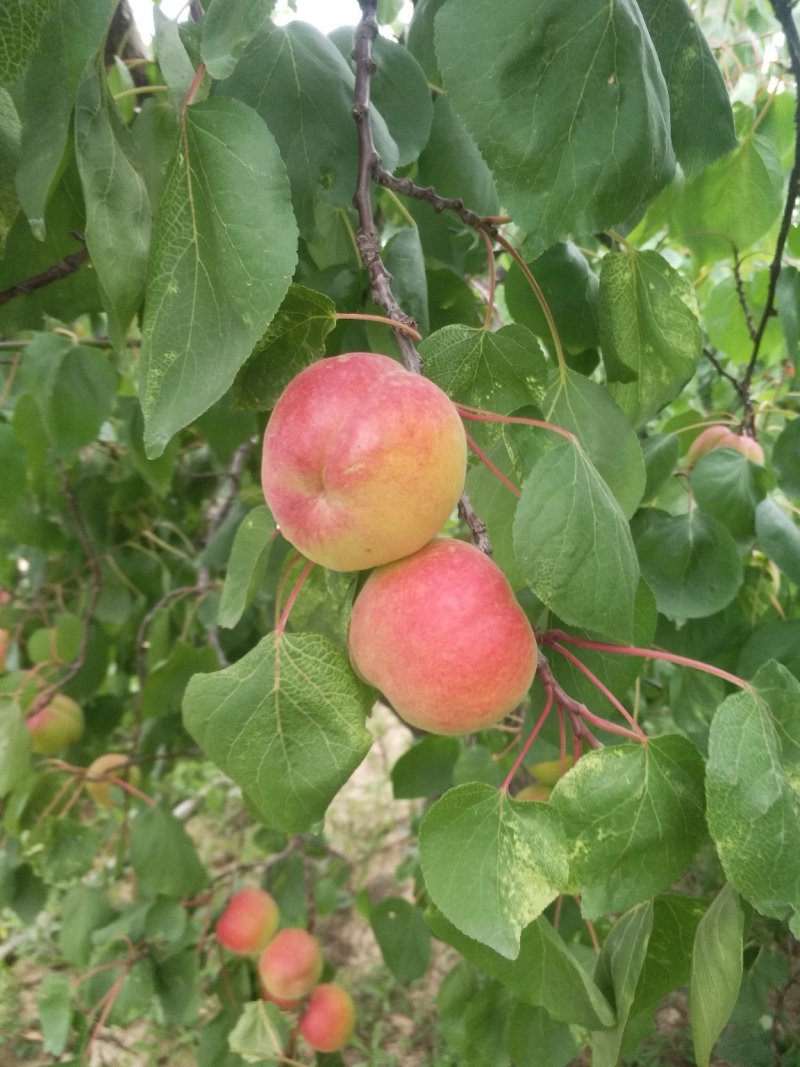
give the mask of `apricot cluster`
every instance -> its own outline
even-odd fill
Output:
[[[352,666],[363,679],[380,690],[402,718],[417,728],[440,734],[466,734],[492,726],[523,700],[533,680],[538,657],[533,631],[502,571],[486,556],[465,542],[437,536],[463,493],[466,470],[466,436],[456,407],[439,387],[385,356],[360,352],[323,359],[296,375],[277,401],[263,437],[262,483],[265,499],[284,536],[307,558],[336,571],[374,569],[357,597],[351,619],[348,642]]]
[[[216,924],[216,937],[222,945],[238,955],[259,954],[258,973],[262,996],[284,1011],[302,1010],[297,1028],[313,1050],[320,1052],[336,1052],[348,1042],[354,1028],[355,1012],[352,999],[344,989],[334,983],[320,983],[323,962],[319,941],[306,930],[288,927],[278,931],[280,916],[278,905],[270,893],[257,888],[245,888],[233,894]]]

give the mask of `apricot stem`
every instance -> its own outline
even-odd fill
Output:
[[[363,313],[343,313],[337,312],[334,317],[338,320],[357,320],[377,322],[404,333],[417,343],[422,342],[422,337],[416,329],[404,322],[393,320],[385,316]]]
[[[468,405],[456,403],[456,407],[463,418],[471,421],[526,425],[545,429],[557,433],[566,438],[572,443],[578,443],[576,435],[565,429],[549,422],[517,416],[503,415]]]
[[[549,644],[574,666],[605,696],[627,721],[637,736],[642,742],[647,743],[647,737],[624,706],[616,697],[592,671],[567,649],[558,643],[554,641]]]
[[[750,683],[735,675],[715,666],[685,656],[653,649],[646,649],[633,646],[624,646],[578,638],[559,630],[552,630],[539,635],[544,644],[553,645],[558,641],[564,641],[580,647],[617,654],[626,655],[642,658],[660,660],[696,669],[720,678],[741,689],[748,690],[752,688]]]
[[[523,747],[517,756],[500,789],[501,792],[507,794],[511,783],[515,775],[550,713],[553,702],[553,687],[548,681],[544,681],[546,693],[545,706]]]
[[[281,615],[275,628],[275,634],[279,635],[283,633],[293,606],[308,576],[314,565],[313,561],[309,560],[306,563],[289,596],[283,609]]]
[[[515,495],[519,498],[521,495],[521,490],[514,485],[493,462],[483,450],[477,444],[474,439],[469,433],[465,431],[467,441],[471,449],[492,474]]]

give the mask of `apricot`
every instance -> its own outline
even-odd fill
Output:
[[[533,776],[541,784],[549,786],[554,786],[567,771],[572,768],[574,761],[572,755],[566,755],[562,765],[561,759],[542,761],[532,765],[528,768]]]
[[[450,516],[463,490],[466,467],[466,439],[460,417],[446,394],[430,380],[409,372],[387,356],[358,352],[324,359],[306,368],[291,381],[275,405],[264,435],[261,472],[264,497],[284,535],[304,556],[332,570],[347,571],[370,568],[414,553],[435,535]]]
[[[280,920],[279,907],[270,893],[258,888],[245,888],[232,895],[216,924],[216,935],[221,944],[232,952],[243,955],[260,952],[265,948],[277,930]]]
[[[534,633],[501,569],[470,543],[438,538],[414,554],[373,571],[354,604],[348,635],[349,653],[354,669],[366,681],[381,691],[405,722],[432,733],[457,735],[474,732],[494,725],[522,701],[533,680],[538,656]]]
[[[82,736],[84,728],[84,717],[80,706],[70,697],[62,693],[56,693],[46,705],[27,718],[26,724],[31,736],[31,745],[34,752],[43,755],[53,755],[71,746]]]
[[[299,1023],[299,1031],[308,1044],[316,1051],[328,1053],[340,1050],[348,1041],[353,1031],[355,1019],[355,1011],[352,999],[346,991],[334,983],[324,983],[316,986],[312,991],[308,1006]]]
[[[139,769],[129,763],[129,756],[121,753],[107,753],[94,760],[87,769],[85,784],[86,791],[98,805],[110,808],[114,806],[112,790],[116,785],[115,779],[120,778],[137,785],[140,779]]]
[[[540,783],[527,785],[517,793],[514,799],[518,801],[531,802],[545,802],[549,801],[552,790],[552,786],[547,785]]]
[[[686,465],[690,469],[697,463],[702,456],[711,451],[721,448],[732,448],[742,453],[749,461],[759,465],[764,465],[764,455],[762,447],[754,438],[735,433],[728,426],[720,425],[712,425],[705,429],[694,439],[687,452]]]
[[[305,995],[316,985],[322,972],[323,963],[318,940],[304,929],[286,928],[276,934],[262,952],[258,967],[260,979],[264,989],[274,997],[287,1001],[296,1000]]]

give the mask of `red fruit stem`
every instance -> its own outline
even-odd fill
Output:
[[[182,110],[185,111],[194,101],[196,95],[206,71],[206,65],[201,62],[196,71],[182,103]]]
[[[588,709],[568,695],[555,679],[544,656],[540,652],[537,672],[543,683],[552,687],[557,706],[568,714],[573,732],[573,751],[575,762],[579,759],[582,753],[581,741],[585,740],[594,749],[603,747],[602,742],[593,734],[584,721],[584,717]]]
[[[559,729],[559,746],[560,750],[559,755],[559,767],[561,778],[566,773],[567,767],[566,762],[567,758],[566,743],[566,726],[563,709],[559,703],[557,706],[557,714]]]
[[[644,743],[648,741],[647,737],[627,710],[618,699],[602,682],[593,672],[566,648],[554,641],[549,644],[582,673],[612,704],[629,724],[638,738]]]
[[[404,333],[417,343],[422,342],[422,337],[420,333],[407,323],[394,320],[384,316],[362,313],[343,313],[337,312],[334,317],[338,320],[357,320],[377,322],[388,326]]]
[[[517,756],[500,789],[501,792],[507,794],[511,783],[514,777],[550,713],[553,702],[553,688],[548,682],[544,681],[546,693],[545,706],[523,747]]]
[[[624,646],[582,639],[558,630],[552,630],[540,635],[540,640],[547,645],[552,645],[559,641],[564,641],[580,647],[617,654],[626,655],[642,658],[660,660],[696,669],[720,678],[741,689],[750,690],[751,684],[739,677],[713,665],[687,657],[654,649],[646,649],[633,646]]]
[[[277,628],[279,616],[280,604],[282,599],[285,586],[292,569],[297,562],[304,557],[300,552],[295,552],[286,565],[284,571],[277,584],[275,599],[275,608],[274,617],[275,627]]]
[[[521,497],[521,490],[511,482],[480,447],[469,433],[465,431],[467,441],[471,449],[481,461],[495,476],[504,485],[517,497]]]
[[[517,416],[503,415],[482,409],[457,403],[455,406],[463,418],[471,421],[526,425],[545,429],[559,434],[565,437],[573,443],[578,443],[576,435],[565,429],[549,422]]]
[[[304,567],[291,592],[282,611],[281,615],[275,628],[275,634],[279,635],[283,633],[293,606],[314,565],[309,559]]]

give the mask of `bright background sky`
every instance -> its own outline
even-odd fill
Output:
[[[274,17],[275,22],[282,25],[294,19],[300,20],[313,24],[325,34],[342,25],[355,25],[360,17],[360,8],[357,0],[296,0],[296,14],[290,10],[285,0],[278,0]],[[149,42],[153,34],[153,0],[130,0],[135,19],[145,41]],[[187,6],[186,0],[162,0],[161,9],[171,18]],[[400,14],[401,21],[409,22],[414,7],[409,0]]]

